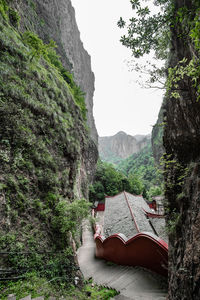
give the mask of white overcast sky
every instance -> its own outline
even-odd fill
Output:
[[[95,121],[99,136],[108,136],[116,134],[119,130],[131,135],[140,134],[147,134],[151,132],[153,126],[156,122],[162,99],[162,91],[153,89],[145,89],[138,85],[135,80],[138,76],[134,71],[130,72],[126,60],[131,59],[131,51],[121,45],[119,41],[123,31],[117,27],[117,22],[121,16],[126,20],[132,16],[132,12],[131,5],[129,0],[72,0],[72,4],[75,9],[77,22],[83,43],[85,48],[91,56],[92,68],[95,75],[94,113]]]

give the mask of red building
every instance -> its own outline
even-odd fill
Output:
[[[106,197],[105,204],[101,202],[96,206],[97,218],[101,216],[101,224],[96,224],[95,240],[96,246],[96,256],[115,263],[117,264],[135,266],[141,266],[149,269],[163,275],[167,276],[168,247],[167,243],[159,235],[151,220],[152,219],[157,227],[158,223],[155,219],[164,221],[163,216],[153,213],[145,201],[142,196],[132,195],[126,192],[124,192],[112,197]],[[154,208],[156,208],[156,201],[154,201]]]

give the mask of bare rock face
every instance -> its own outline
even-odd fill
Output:
[[[20,12],[22,17],[22,21],[21,26],[23,30],[31,30],[36,32],[45,42],[49,42],[51,39],[55,41],[57,45],[57,51],[61,57],[62,62],[66,69],[73,73],[75,81],[85,94],[85,98],[87,110],[88,125],[90,129],[90,135],[95,143],[97,144],[98,140],[98,136],[94,121],[93,112],[94,75],[91,69],[91,58],[85,49],[84,49],[82,41],[80,39],[80,34],[75,17],[75,12],[70,0],[42,0],[28,1],[23,1],[24,3],[18,4],[18,0],[14,0],[14,4]]]
[[[151,139],[153,154],[156,164],[159,168],[162,168],[160,162],[161,164],[161,158],[163,155],[165,151],[163,145],[163,129],[165,124],[164,120],[164,116],[165,106],[166,99],[164,98],[162,105],[159,112],[158,118],[156,123],[153,127]]]
[[[117,135],[105,137],[99,137],[99,152],[100,156],[103,160],[111,162],[115,162],[115,159],[124,159],[128,157],[133,154],[138,152],[146,146],[150,138],[150,135],[144,136],[139,135],[135,136],[127,135],[125,132],[121,131],[116,134]]]
[[[200,137],[200,124],[199,120],[200,108],[200,101],[197,101],[197,88],[200,82],[198,72],[198,83],[195,88],[190,76],[186,76],[178,82],[179,94],[179,98],[168,97],[165,108],[164,116],[166,119],[166,123],[164,131],[164,145],[166,153],[165,173],[166,191],[166,198],[168,201],[168,225],[170,233],[169,238],[169,299],[185,300],[190,299],[196,300],[200,298],[200,291],[199,287],[200,279],[200,237],[199,233],[200,223],[200,155],[199,147]],[[174,67],[180,61],[185,57],[189,62],[194,56],[199,59],[199,54],[196,50],[189,36],[181,22],[177,22],[171,29],[172,43],[170,67]],[[175,8],[174,19],[176,19],[178,10],[182,8],[187,9],[193,21],[199,6],[195,6],[196,1],[190,1],[176,0],[174,2]]]
[[[44,21],[48,24],[50,20],[53,20],[54,24],[49,24],[50,31],[53,27],[56,32],[54,32],[53,38],[55,41],[59,39],[63,49],[69,61],[72,66],[72,71],[74,75],[75,79],[77,83],[85,93],[85,99],[88,112],[87,116],[91,135],[94,141],[97,142],[97,133],[96,128],[94,123],[93,112],[93,104],[94,82],[94,75],[91,69],[91,59],[89,55],[85,49],[84,50],[83,44],[80,39],[80,33],[77,26],[75,16],[75,12],[70,0],[55,0],[49,1],[37,0],[38,5],[39,9],[42,13],[46,12],[44,16],[45,17]],[[60,36],[56,33],[59,32]]]

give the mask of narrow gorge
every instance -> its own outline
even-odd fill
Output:
[[[121,18],[115,25],[128,31],[121,38],[121,44],[130,49],[135,60],[153,52],[156,59],[163,62],[162,68],[154,64],[153,60],[148,64],[150,73],[149,88],[161,82],[159,88],[165,90],[164,99],[156,123],[151,134],[131,136],[122,131],[112,136],[98,137],[93,114],[93,102],[95,86],[95,77],[91,67],[91,58],[82,43],[71,0],[0,0],[0,218],[0,300],[7,300],[8,294],[16,294],[17,300],[29,294],[33,297],[43,296],[47,299],[55,300],[64,295],[68,299],[110,299],[116,295],[117,291],[95,286],[90,279],[86,285],[78,262],[77,250],[82,244],[82,236],[86,236],[87,242],[83,252],[91,258],[91,269],[95,277],[100,264],[93,267],[94,258],[92,253],[94,244],[93,236],[86,226],[87,222],[95,225],[94,212],[100,204],[101,210],[105,209],[105,198],[111,199],[110,207],[115,208],[117,199],[119,203],[118,213],[121,220],[126,221],[122,199],[128,194],[134,203],[143,199],[148,211],[145,220],[153,234],[157,234],[149,222],[150,217],[166,218],[166,231],[169,236],[169,251],[166,243],[166,258],[168,252],[168,300],[200,300],[200,150],[200,7],[199,0],[153,0],[157,12],[150,12],[151,6],[143,7],[142,0],[129,0],[135,17],[128,20],[129,24]],[[141,282],[139,297],[146,297],[140,299],[148,299],[150,283],[146,287],[145,296],[143,294],[143,278],[144,270],[139,270],[137,264],[132,265],[136,280],[131,275],[131,280],[137,283]],[[156,206],[150,206],[153,196],[160,196],[163,215],[156,214]],[[107,231],[116,234],[120,229],[111,228],[113,223],[108,210]],[[144,222],[144,210],[139,210],[141,225],[141,229]],[[133,61],[134,66],[141,74],[145,69]],[[151,282],[156,282],[152,273],[146,273]],[[134,216],[133,212],[127,219],[133,226]],[[83,220],[89,216],[92,207],[93,215],[83,224]],[[167,259],[162,267],[167,275]],[[164,290],[160,299],[167,298]],[[136,102],[142,99],[136,99],[137,92],[132,99]],[[134,239],[133,227],[129,237]],[[133,298],[130,284],[129,296]],[[103,92],[107,99],[106,91],[103,84]],[[123,90],[124,103],[127,94]],[[111,66],[105,65],[103,72]],[[127,199],[127,212],[130,206]],[[104,227],[93,226],[98,230]],[[153,292],[159,297],[158,290]],[[125,266],[121,272],[127,272]],[[162,279],[158,285],[162,288]],[[115,89],[119,88],[115,81]],[[82,262],[86,265],[84,256]],[[119,287],[114,283],[113,288]],[[135,265],[138,272],[134,271]]]

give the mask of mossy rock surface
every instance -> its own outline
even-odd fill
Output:
[[[88,154],[91,143],[81,110],[75,102],[71,87],[67,83],[60,74],[59,70],[43,57],[31,57],[31,48],[24,40],[21,32],[9,22],[7,6],[5,0],[0,0],[0,120],[0,251],[13,252],[0,258],[1,266],[27,271],[37,270],[47,277],[58,276],[65,276],[65,281],[71,281],[76,271],[72,250],[70,248],[70,235],[75,233],[82,217],[86,216],[89,207],[86,200],[77,198],[75,194],[79,170]],[[85,171],[85,178],[81,179],[87,196],[87,171]],[[29,252],[27,255],[18,253]],[[40,254],[43,252],[51,252],[47,254]]]

